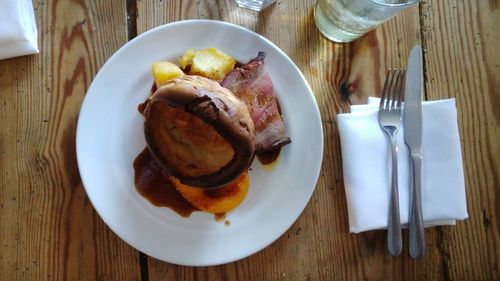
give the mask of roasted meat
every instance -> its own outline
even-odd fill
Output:
[[[256,137],[256,153],[264,152],[277,149],[291,142],[290,138],[287,136],[276,96],[275,95],[271,78],[265,67],[264,63],[265,53],[259,52],[257,57],[249,61],[248,63],[236,68],[227,74],[222,82],[222,86],[226,87],[246,104],[248,108],[255,127]]]

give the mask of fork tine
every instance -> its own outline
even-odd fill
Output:
[[[401,73],[401,69],[397,69],[396,72],[396,80],[392,89],[391,98],[391,104],[390,108],[391,110],[395,110],[397,105],[397,102],[399,98],[400,88],[402,77]]]
[[[386,110],[390,110],[391,108],[391,102],[393,99],[395,83],[397,80],[397,72],[395,68],[391,69],[390,82],[389,80],[388,91],[387,96],[385,104],[385,108]]]
[[[398,74],[399,74],[397,69],[394,69],[393,80],[392,78],[389,96],[387,106],[388,109],[391,110],[393,105],[394,95],[395,91],[395,87],[397,84],[398,78]]]
[[[387,107],[391,111],[394,107],[395,93],[396,95],[397,89],[397,84],[399,80],[399,71],[398,69],[394,69],[393,72],[394,72],[390,90],[390,95],[388,100]]]
[[[385,108],[385,103],[387,96],[388,86],[390,78],[391,73],[392,73],[390,68],[387,72],[384,84],[381,95],[380,105],[379,106],[379,110],[381,110]]]
[[[399,94],[398,98],[397,109],[401,109],[402,99],[403,101],[405,87],[406,73],[405,69],[402,69],[401,72],[401,84],[398,91]]]

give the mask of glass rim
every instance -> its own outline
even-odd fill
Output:
[[[409,6],[419,2],[421,0],[410,0],[403,3],[384,3],[384,1],[382,0],[369,0],[373,3],[386,7],[400,7]]]

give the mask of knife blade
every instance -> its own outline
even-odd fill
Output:
[[[421,196],[421,173],[422,151],[422,102],[423,84],[422,51],[421,46],[415,46],[411,51],[408,60],[405,84],[405,98],[403,122],[404,132],[404,140],[409,149],[411,161],[410,165],[411,169],[410,174],[410,195],[411,200],[410,207],[409,236],[409,247],[410,255],[416,259],[421,258],[425,252],[425,243]]]

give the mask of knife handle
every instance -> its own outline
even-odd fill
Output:
[[[412,155],[411,158],[412,173],[411,188],[411,208],[409,230],[409,248],[410,256],[415,259],[418,259],[424,256],[425,250],[425,245],[424,228],[422,211],[421,192],[421,164],[422,160],[420,155]]]

